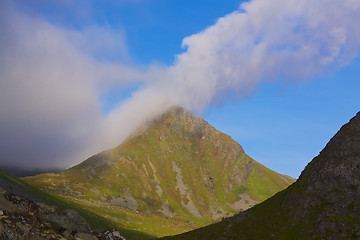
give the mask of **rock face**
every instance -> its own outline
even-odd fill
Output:
[[[360,239],[360,112],[350,122],[344,125],[321,152],[318,156],[311,161],[302,173],[299,179],[293,185],[264,202],[244,212],[213,225],[174,237],[169,237],[164,239],[274,239],[325,239],[329,240],[348,239]]]
[[[13,183],[15,182],[22,183],[15,178],[11,179],[13,182],[6,182],[12,177],[6,174],[5,178],[1,178],[0,185],[0,239],[5,240],[40,240],[47,239],[52,240],[59,239],[94,240],[125,240],[117,230],[111,230],[104,232],[92,232],[86,220],[78,214],[78,212],[72,209],[62,209],[39,202],[34,202],[23,195],[17,194],[21,192],[25,193],[25,190],[17,189],[20,186]],[[5,172],[0,172],[0,177],[4,177]],[[3,188],[11,188],[10,192]]]
[[[311,221],[315,227],[307,232],[312,235],[327,236],[327,239],[345,239],[351,237],[355,237],[360,238],[360,113],[358,113],[348,124],[344,125],[321,152],[304,170],[296,184],[296,189],[285,197],[281,206],[295,210],[294,217],[300,219],[305,217],[306,221]],[[313,214],[316,210],[319,214]]]
[[[0,220],[0,230],[2,239],[64,239],[64,234],[68,232],[70,233],[65,237],[74,237],[73,233],[79,233],[90,234],[91,232],[87,223],[77,212],[73,212],[70,210],[64,211],[42,204],[38,204],[19,195],[7,192],[5,192],[0,196],[1,200],[0,206],[2,213]]]
[[[157,236],[177,233],[215,222],[226,216],[230,216],[246,209],[268,198],[277,192],[287,187],[294,179],[277,173],[268,169],[248,156],[240,145],[229,136],[217,130],[204,120],[181,108],[175,107],[147,123],[116,148],[105,151],[94,156],[74,167],[58,174],[46,174],[24,179],[29,183],[48,191],[79,202],[86,202],[86,206],[102,207],[98,214],[108,217],[115,218],[129,229],[133,227],[132,222],[139,222],[135,229],[141,229],[149,234]],[[113,212],[118,211],[122,213],[117,215]],[[104,212],[109,209],[108,213]]]

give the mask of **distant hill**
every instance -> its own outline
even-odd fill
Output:
[[[307,166],[296,183],[262,203],[246,211],[215,224],[180,235],[163,239],[199,240],[206,239],[228,240],[237,239],[241,240],[262,239],[275,239],[280,240],[295,239],[325,239],[329,240],[350,239],[360,239],[360,112],[349,123],[345,124],[320,153]]]
[[[4,165],[0,165],[0,169],[1,169],[10,174],[16,177],[24,177],[38,175],[44,173],[58,173],[65,170],[63,167],[63,169],[57,168],[31,168],[33,169],[18,167]]]
[[[217,130],[202,119],[179,107],[173,107],[162,115],[147,123],[116,148],[102,152],[92,157],[72,168],[57,174],[43,174],[23,179],[28,183],[62,197],[72,203],[84,206],[88,209],[116,222],[119,227],[138,230],[151,235],[160,236],[179,233],[215,222],[244,210],[264,200],[293,183],[294,179],[288,176],[279,174],[267,168],[254,160],[246,154],[240,145],[229,136]]]

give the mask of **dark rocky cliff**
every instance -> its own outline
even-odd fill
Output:
[[[291,209],[297,219],[302,219],[306,222],[312,222],[315,227],[307,232],[312,235],[327,236],[326,239],[342,239],[353,236],[360,240],[360,134],[360,113],[358,113],[350,122],[344,125],[330,141],[317,157],[312,160],[305,169],[296,183],[293,191],[289,192],[284,198],[282,207]]]

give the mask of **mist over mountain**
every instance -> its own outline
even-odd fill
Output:
[[[44,173],[56,173],[66,170],[63,168],[32,168],[14,167],[6,165],[0,165],[0,169],[1,169],[11,174],[16,177],[24,177],[38,175]]]
[[[304,161],[321,147],[343,120],[358,110],[360,82],[360,0],[300,0],[156,1],[143,0],[97,1],[0,0],[0,167],[22,179],[17,178],[0,170],[0,240],[40,239],[123,240],[142,240],[185,233],[173,239],[302,239],[360,239],[360,152],[359,113],[341,129],[318,156],[307,166],[298,180],[271,170],[261,164],[257,160],[295,176],[303,169]],[[205,118],[246,146],[246,150],[229,136],[219,131],[195,114],[204,114]],[[108,238],[102,234],[103,227],[115,229]],[[214,121],[205,114],[211,111],[212,116],[224,116]]]
[[[187,233],[173,237],[167,237],[163,239],[180,239],[185,240],[192,239],[196,240],[205,239],[294,239],[327,239],[331,240],[346,239],[360,239],[360,234],[360,112],[339,130],[317,157],[308,164],[298,180],[285,190],[279,193],[262,203],[246,211],[215,224]]]
[[[197,32],[188,32],[175,43],[162,38],[162,45],[172,45],[170,54],[178,53],[182,46],[181,54],[174,55],[174,62],[147,64],[141,67],[135,63],[102,59],[101,55],[117,53],[117,59],[132,58],[132,53],[127,50],[127,32],[117,28],[126,23],[126,18],[116,24],[110,21],[120,17],[117,9],[121,10],[121,6],[106,5],[114,11],[112,17],[106,16],[105,11],[93,1],[50,1],[39,0],[39,4],[33,4],[26,0],[1,0],[0,5],[0,30],[1,34],[0,49],[0,90],[0,150],[3,156],[0,163],[21,167],[69,167],[104,149],[109,149],[120,143],[142,124],[172,105],[179,105],[198,113],[217,103],[223,103],[248,97],[266,82],[295,85],[302,81],[310,80],[346,66],[359,56],[360,40],[360,30],[356,23],[360,21],[360,6],[358,0],[330,0],[324,1],[302,0],[259,0],[239,2],[225,15],[217,15]],[[72,13],[98,11],[102,13],[87,24],[76,26],[66,16],[54,23],[52,16],[65,7]],[[148,28],[149,35],[167,36],[167,31],[153,32],[153,28]],[[110,107],[103,102],[115,94],[117,101]],[[202,10],[201,6],[194,10],[192,22],[196,22],[198,18],[196,12]],[[147,5],[150,1],[132,1],[140,6]],[[156,57],[162,49],[151,53],[156,63]],[[332,93],[333,98],[338,98],[336,88]],[[205,5],[222,4],[219,0]],[[105,23],[98,23],[98,19],[108,19]],[[179,28],[172,26],[173,34]],[[129,22],[128,28],[136,31]],[[32,6],[34,11],[25,11]],[[145,36],[140,45],[147,41]],[[42,9],[43,3],[49,9]],[[110,110],[103,112],[105,106]],[[346,90],[353,92],[354,87]],[[128,98],[122,96],[125,91]],[[237,112],[243,111],[240,107]]]
[[[291,177],[274,172],[254,160],[245,153],[242,147],[229,136],[217,130],[202,119],[179,107],[173,107],[163,114],[148,122],[131,135],[118,147],[97,154],[78,165],[72,168],[57,174],[46,174],[30,177],[23,179],[28,183],[97,212],[98,214],[111,219],[124,228],[138,230],[156,236],[161,236],[178,233],[209,224],[244,210],[270,197],[277,192],[285,188],[295,180]]]

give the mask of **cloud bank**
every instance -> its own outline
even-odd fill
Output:
[[[109,146],[104,135],[107,120],[102,114],[99,99],[111,86],[124,87],[129,84],[144,80],[144,73],[126,66],[107,62],[98,61],[93,56],[99,49],[108,51],[109,44],[119,38],[119,34],[97,26],[76,31],[56,27],[41,19],[32,19],[15,11],[12,6],[3,4],[0,8],[0,92],[0,148],[2,155],[0,160],[1,164],[33,167],[68,166],[88,156]],[[106,46],[94,46],[101,42]],[[122,47],[115,46],[126,54]]]
[[[348,64],[360,53],[360,29],[357,25],[360,20],[360,2],[356,0],[300,0],[255,0],[245,3],[236,11],[219,19],[214,25],[201,32],[184,38],[183,43],[184,52],[176,57],[175,63],[170,66],[150,66],[145,70],[112,61],[105,61],[102,56],[116,49],[125,60],[129,58],[123,33],[95,25],[78,31],[55,26],[42,19],[32,19],[8,6],[0,7],[0,92],[0,149],[2,153],[1,163],[25,166],[70,166],[101,150],[116,146],[145,121],[160,113],[173,104],[180,105],[192,111],[200,111],[216,101],[227,101],[229,94],[240,99],[252,94],[260,81],[284,81],[297,82],[311,79],[317,75],[336,70]],[[142,83],[142,88],[132,94],[131,98],[121,103],[106,116],[101,111],[100,96],[114,86],[124,87],[134,83]]]

